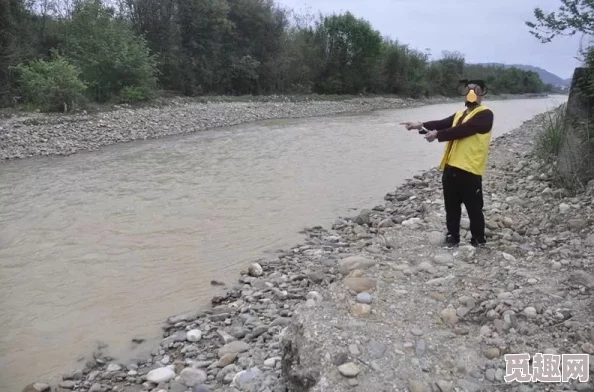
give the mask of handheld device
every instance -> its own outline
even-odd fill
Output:
[[[428,133],[429,131],[428,129],[423,126],[422,126],[421,130],[417,131],[419,132],[419,134],[423,135]]]

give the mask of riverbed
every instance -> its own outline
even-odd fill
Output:
[[[399,121],[442,119],[461,107],[455,103],[407,109],[385,110],[364,114],[264,121],[161,139],[115,145],[66,157],[48,157],[11,161],[0,164],[0,332],[0,391],[15,390],[34,380],[48,381],[76,366],[75,359],[91,352],[99,341],[108,343],[112,354],[119,358],[143,354],[159,336],[159,327],[167,316],[206,306],[218,289],[210,284],[212,279],[232,285],[248,261],[274,256],[275,250],[296,244],[303,238],[298,232],[306,226],[329,225],[336,217],[355,215],[355,210],[379,204],[384,194],[412,175],[439,163],[444,144],[426,142],[415,132],[408,132],[398,125]],[[494,136],[501,135],[533,117],[564,102],[565,96],[540,99],[495,101],[489,103],[495,114]],[[131,345],[132,338],[148,339],[142,346]]]

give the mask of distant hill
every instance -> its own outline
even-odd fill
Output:
[[[529,65],[519,64],[515,64],[511,65],[498,63],[482,63],[479,65],[494,66],[503,66],[507,68],[515,67],[527,71],[533,71],[537,73],[541,79],[545,84],[551,84],[557,86],[570,87],[571,79],[564,79],[548,71],[538,67]]]

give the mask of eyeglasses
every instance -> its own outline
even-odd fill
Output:
[[[484,96],[487,92],[487,88],[483,80],[472,80],[464,79],[459,81],[459,84],[457,89],[457,93],[462,96],[467,95],[471,89],[469,85],[473,84],[472,90],[479,96]]]

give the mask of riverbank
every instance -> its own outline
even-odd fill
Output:
[[[464,246],[458,252],[444,252],[436,246],[444,225],[438,172],[427,171],[386,196],[386,204],[360,213],[357,217],[338,220],[330,232],[317,227],[308,231],[305,243],[281,254],[275,259],[253,264],[226,296],[213,298],[213,309],[169,318],[164,326],[164,340],[149,356],[127,364],[105,356],[100,347],[82,367],[65,376],[61,389],[84,391],[237,391],[291,391],[318,390],[430,390],[451,391],[455,387],[467,391],[511,389],[503,386],[505,352],[594,353],[590,291],[594,287],[591,262],[594,258],[594,238],[592,231],[592,195],[570,195],[552,185],[551,170],[527,154],[542,121],[542,115],[513,132],[494,141],[489,170],[485,180],[485,199],[491,250],[482,254]],[[537,383],[534,388],[541,391],[553,385]],[[586,390],[583,383],[573,389]],[[27,391],[46,389],[40,385]]]
[[[408,108],[432,104],[458,102],[459,98],[436,97],[418,100],[393,97],[331,97],[331,99],[313,96],[297,97],[255,97],[245,102],[247,98],[211,97],[207,99],[171,99],[155,103],[151,106],[134,108],[121,104],[115,110],[61,115],[32,113],[10,116],[0,121],[0,160],[16,159],[51,155],[66,156],[81,151],[92,151],[108,145],[139,140],[153,139],[173,135],[181,135],[203,130],[269,119],[313,117],[344,113],[357,113],[385,109]],[[542,97],[531,95],[503,95],[490,97],[489,100],[499,100]]]

